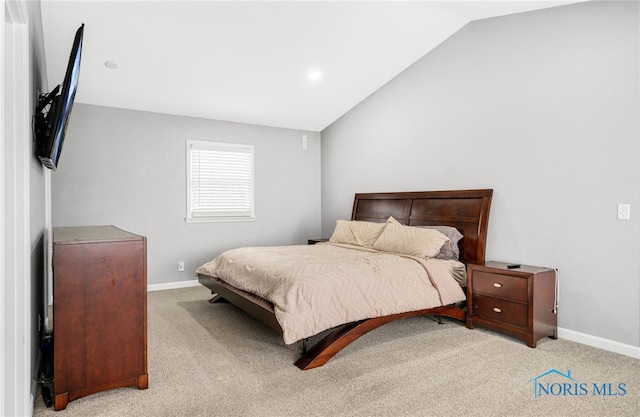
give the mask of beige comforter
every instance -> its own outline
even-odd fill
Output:
[[[336,326],[364,319],[442,306],[464,300],[465,296],[460,286],[451,276],[451,268],[459,262],[434,259],[426,260],[404,255],[390,254],[355,246],[325,243],[316,245],[242,248],[228,251],[198,269],[196,273],[214,276],[238,288],[257,295],[269,301],[274,305],[275,315],[283,330],[284,343],[290,344]]]

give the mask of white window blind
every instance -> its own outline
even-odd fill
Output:
[[[218,221],[249,220],[254,218],[253,145],[248,145],[188,140],[187,145],[188,185],[188,206],[187,221]]]

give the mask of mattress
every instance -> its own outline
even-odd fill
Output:
[[[339,325],[370,318],[432,308],[455,303],[465,300],[465,295],[461,288],[464,280],[464,264],[455,260],[427,259],[379,251],[354,245],[323,243],[314,245],[239,248],[227,251],[199,268],[196,273],[215,277],[237,288],[264,298],[273,304],[276,318],[282,329],[284,343],[290,344]]]

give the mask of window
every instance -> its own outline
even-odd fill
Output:
[[[253,145],[249,145],[187,140],[187,222],[232,221],[249,221],[254,219]]]

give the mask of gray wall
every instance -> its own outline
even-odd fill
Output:
[[[194,272],[197,267],[227,249],[240,246],[306,244],[306,239],[320,235],[320,137],[318,133],[125,110],[89,105],[75,104],[58,170],[52,174],[52,198],[53,226],[112,224],[148,238],[148,284],[159,284],[195,280]],[[207,140],[253,144],[255,148],[255,204],[256,220],[252,222],[186,224],[186,168],[185,143],[187,139]],[[308,136],[308,151],[302,150],[302,133]],[[185,272],[177,272],[178,261],[185,261]]]
[[[35,398],[37,394],[37,382],[40,360],[39,354],[44,330],[45,305],[46,301],[45,292],[46,278],[47,274],[45,268],[47,253],[46,249],[48,236],[47,225],[47,212],[49,201],[46,200],[46,189],[49,181],[45,174],[45,169],[37,158],[35,141],[30,136],[32,156],[29,163],[29,225],[31,250],[30,255],[30,272],[31,276],[30,289],[30,322],[31,326],[30,366],[31,398]],[[28,100],[31,104],[29,114],[34,115],[39,93],[48,90],[43,37],[40,8],[40,1],[26,1],[25,4],[28,14],[30,37],[30,88]]]
[[[30,124],[38,93],[46,88],[42,30],[39,1],[22,1],[1,4],[4,11],[0,27],[4,57],[0,57],[4,87],[0,93],[1,131],[0,172],[1,189],[0,232],[2,259],[0,314],[0,391],[0,415],[31,415],[37,390],[38,355],[41,338],[41,332],[38,322],[43,315],[44,307],[43,287],[44,281],[45,197],[46,180],[42,166],[35,156],[34,144]]]
[[[560,275],[559,327],[633,346],[640,346],[640,201],[639,8],[636,2],[587,3],[472,22],[452,37],[322,132],[322,220],[324,236],[330,235],[336,219],[349,217],[354,192],[483,188],[494,188],[487,249],[488,259],[557,267]],[[618,221],[616,217],[618,202],[631,204],[631,221]]]

